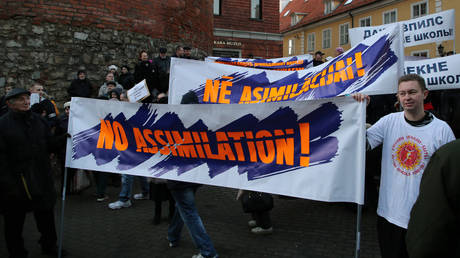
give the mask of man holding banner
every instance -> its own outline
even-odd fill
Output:
[[[418,75],[410,74],[401,77],[398,82],[397,97],[403,108],[403,112],[393,113],[383,117],[367,130],[367,138],[368,148],[372,149],[383,143],[382,160],[382,169],[378,209],[377,228],[382,258],[408,257],[405,240],[411,209],[418,195],[421,178],[424,170],[432,154],[443,145],[455,139],[452,131],[448,125],[424,110],[423,102],[428,94],[424,79]],[[362,101],[367,96],[357,93],[354,98]]]

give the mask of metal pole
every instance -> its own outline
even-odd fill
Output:
[[[357,207],[357,216],[356,233],[356,241],[355,258],[359,258],[360,256],[360,239],[361,227],[362,209],[362,205],[358,204]]]
[[[67,167],[65,167],[64,170],[64,176],[62,192],[61,215],[60,213],[60,230],[59,235],[58,254],[58,258],[61,258],[62,256],[62,247],[63,237],[64,219],[65,199],[66,195],[67,175]]]

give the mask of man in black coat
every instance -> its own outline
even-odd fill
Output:
[[[127,65],[123,65],[121,68],[121,73],[119,77],[118,82],[122,85],[125,90],[128,90],[132,88],[135,84],[135,82],[133,74],[129,72],[129,68]]]
[[[69,97],[84,97],[88,98],[91,97],[92,91],[92,86],[90,82],[86,77],[86,72],[83,70],[79,70],[77,73],[77,78],[71,82],[71,84],[67,91],[68,91]]]
[[[151,59],[150,61],[146,51],[141,51],[139,55],[139,63],[135,66],[135,70],[134,75],[135,83],[138,83],[145,79],[150,93],[156,96],[158,93],[157,84],[154,65],[153,64]],[[149,97],[149,101],[147,102],[151,102],[151,98]]]
[[[0,211],[4,218],[4,227],[6,244],[11,257],[27,257],[27,252],[25,248],[22,233],[25,217],[27,212],[33,211],[38,230],[41,234],[40,243],[44,254],[57,254],[56,241],[57,241],[53,210],[56,199],[56,194],[50,166],[49,154],[52,149],[58,149],[60,142],[64,143],[64,138],[52,137],[47,122],[37,114],[30,111],[30,92],[20,88],[16,88],[9,92],[5,97],[9,112],[0,118],[0,200],[1,204]]]
[[[164,48],[160,48],[159,52],[160,52],[159,56],[153,60],[154,66],[156,71],[158,82],[158,89],[160,93],[167,93],[169,89],[169,84],[170,64],[171,60],[169,56],[166,55],[168,49]]]

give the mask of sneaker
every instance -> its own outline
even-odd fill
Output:
[[[257,224],[255,220],[251,220],[249,221],[248,222],[248,227],[253,228],[257,226]]]
[[[145,200],[149,199],[149,198],[148,194],[139,193],[137,194],[136,194],[132,197],[136,200]]]
[[[124,202],[119,200],[115,202],[109,204],[108,207],[111,209],[117,209],[126,208],[131,206],[131,202],[132,201],[128,200]]]
[[[272,227],[265,229],[264,229],[260,227],[256,227],[251,229],[251,232],[255,234],[271,234],[273,232],[273,228]]]
[[[96,199],[97,202],[102,202],[107,200],[110,198],[106,195],[98,195]]]
[[[196,255],[193,255],[192,258],[206,258],[200,253]],[[219,256],[217,255],[213,256],[210,258],[216,258]]]

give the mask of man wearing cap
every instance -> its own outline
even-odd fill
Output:
[[[322,64],[325,62],[322,59],[323,55],[325,54],[320,51],[317,51],[315,54],[313,61],[313,66],[317,66]]]
[[[166,55],[168,49],[164,48],[160,48],[159,51],[160,53],[158,57],[153,60],[155,69],[157,72],[158,85],[158,89],[160,93],[167,93],[169,88],[169,81],[170,61],[171,63],[170,57]]]
[[[4,230],[6,244],[10,257],[27,257],[27,252],[25,248],[22,233],[25,217],[27,212],[33,211],[37,227],[41,235],[39,242],[44,254],[56,255],[57,251],[56,244],[56,233],[53,208],[55,204],[56,196],[50,165],[49,155],[51,150],[56,150],[65,143],[65,136],[57,137],[52,137],[48,124],[42,117],[30,111],[30,92],[24,89],[15,88],[6,95],[6,102],[9,109],[8,113],[0,118],[0,203],[0,211],[4,218]]]
[[[183,57],[187,59],[193,59],[192,55],[191,54],[191,48],[188,46],[186,46],[182,49],[184,50]]]

